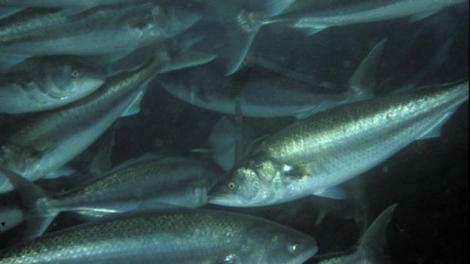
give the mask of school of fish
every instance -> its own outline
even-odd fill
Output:
[[[179,1],[157,0],[0,0],[0,241],[9,234],[8,242],[1,243],[0,264],[92,263],[225,264],[288,264],[317,263],[327,264],[384,263],[387,227],[401,206],[392,200],[369,226],[366,207],[359,201],[362,185],[352,198],[341,186],[377,166],[416,141],[439,137],[443,126],[469,98],[468,77],[421,85],[424,74],[430,74],[443,63],[452,41],[448,40],[430,57],[432,63],[401,85],[383,92],[386,82],[379,83],[374,77],[391,42],[387,39],[379,39],[360,55],[346,81],[336,86],[329,81],[313,79],[316,69],[310,67],[308,76],[287,65],[253,55],[253,51],[265,28],[289,30],[311,40],[329,29],[403,20],[405,26],[421,22],[449,9],[468,7],[468,0],[366,0],[362,1],[268,0],[199,0]],[[120,146],[116,133],[122,120],[134,122],[156,105],[144,100],[158,88],[166,96],[217,118],[206,135],[207,143],[205,147],[135,155],[128,146]],[[351,251],[319,255],[321,241],[284,223],[283,219],[309,213],[289,206],[296,203],[306,205],[317,212],[316,225],[337,212],[361,225],[364,231]],[[260,133],[250,126],[250,120],[279,120],[289,120]],[[330,204],[305,200],[313,195],[352,205],[339,210]],[[281,213],[281,217],[264,217],[266,208],[281,208],[286,205],[292,214]],[[53,224],[65,213],[78,220],[62,228]],[[120,149],[127,159],[113,162],[112,155]],[[146,135],[145,127],[154,125],[147,121],[134,132]],[[196,128],[182,128],[190,137]]]

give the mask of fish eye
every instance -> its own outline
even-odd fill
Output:
[[[232,191],[234,191],[236,189],[237,185],[236,186],[235,182],[230,182],[227,184],[227,188]]]
[[[80,71],[77,70],[73,70],[71,74],[72,78],[78,78],[80,75]]]
[[[299,248],[299,244],[298,243],[294,243],[288,246],[288,251],[291,253],[297,252],[295,251]]]

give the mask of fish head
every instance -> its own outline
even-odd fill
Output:
[[[280,197],[279,191],[283,188],[278,186],[281,181],[282,168],[278,163],[271,159],[265,157],[261,155],[249,158],[233,169],[225,180],[220,183],[210,192],[209,199],[209,203],[226,206],[243,207],[263,206],[275,203]]]
[[[83,97],[90,94],[99,88],[105,82],[105,74],[95,70],[86,63],[74,59],[68,60],[54,64],[56,66],[50,67],[47,71],[48,78],[52,82],[50,87],[55,87],[54,91],[57,92],[57,97],[67,98],[72,97],[76,98],[79,97]]]
[[[138,34],[138,38],[145,38],[151,42],[151,43],[156,40],[164,40],[172,37],[186,30],[196,23],[201,17],[200,15],[181,9],[170,7],[165,7],[154,4],[152,4],[144,11],[137,13],[133,16],[128,18],[126,22],[129,28]]]
[[[250,230],[250,233],[257,234],[256,241],[257,246],[262,245],[264,247],[256,252],[258,254],[256,262],[249,262],[252,263],[271,263],[276,264],[303,263],[316,254],[318,250],[318,246],[316,241],[313,237],[288,227],[275,224],[270,225],[266,224],[261,227],[256,227],[260,230]]]

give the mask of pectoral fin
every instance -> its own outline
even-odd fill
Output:
[[[317,196],[333,199],[340,200],[342,200],[346,198],[346,196],[345,191],[338,187],[332,187],[321,191],[315,192],[314,195]]]

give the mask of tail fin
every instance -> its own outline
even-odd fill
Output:
[[[386,233],[387,227],[390,221],[397,206],[397,204],[393,204],[384,210],[374,221],[362,237],[358,244],[357,249],[355,255],[370,260],[376,259],[384,255],[383,252],[384,246],[386,242]]]
[[[226,76],[231,75],[238,71],[242,65],[251,47],[256,35],[261,28],[262,24],[256,19],[253,18],[258,16],[255,13],[243,11],[237,15],[236,22],[229,24],[227,29],[228,33],[228,40],[226,63],[227,63]]]
[[[227,39],[227,49],[224,53],[228,55],[225,58],[227,67],[226,68],[226,76],[231,75],[238,71],[242,65],[248,53],[257,34],[264,24],[268,23],[267,21],[270,17],[281,14],[284,11],[296,1],[292,0],[267,0],[265,1],[253,1],[253,3],[247,2],[248,6],[241,4],[240,1],[216,1],[214,6],[225,17],[227,13],[226,9],[230,9],[230,13],[235,15],[227,25],[227,30],[228,34]]]
[[[18,242],[24,242],[35,238],[43,234],[54,219],[58,213],[48,208],[47,203],[49,199],[47,194],[44,190],[15,173],[0,166],[0,174],[8,179],[19,194],[24,207],[27,209],[25,219],[26,226]]]
[[[374,47],[364,59],[355,71],[349,80],[348,84],[354,95],[361,98],[369,96],[372,92],[371,87],[375,86],[375,80],[374,75],[378,65],[383,53],[387,39],[384,39],[376,44]]]

